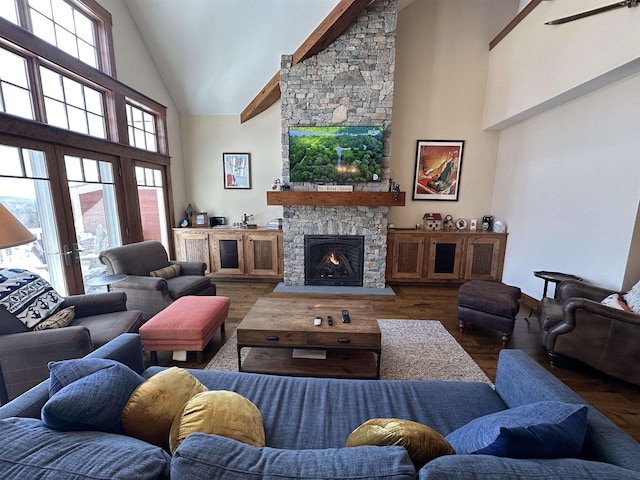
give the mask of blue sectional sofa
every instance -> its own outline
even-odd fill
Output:
[[[495,386],[479,382],[352,380],[283,377],[242,373],[189,370],[210,390],[232,390],[252,401],[262,414],[267,447],[258,448],[221,436],[196,433],[187,437],[172,456],[160,448],[121,434],[90,431],[61,431],[49,429],[40,420],[42,408],[49,398],[48,380],[0,408],[0,479],[35,478],[85,479],[89,478],[254,479],[404,478],[435,479],[640,479],[640,445],[594,408],[588,405],[586,435],[577,458],[539,459],[508,458],[483,454],[457,454],[438,457],[416,470],[403,446],[373,446],[345,447],[346,439],[354,429],[371,418],[402,418],[428,425],[445,436],[480,417],[544,401],[557,401],[574,405],[587,403],[524,353],[517,350],[501,350]],[[137,334],[124,334],[89,355],[94,358],[109,358],[120,362],[147,378],[161,371],[161,366],[144,370],[141,345]]]

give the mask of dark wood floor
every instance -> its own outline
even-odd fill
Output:
[[[640,441],[640,387],[619,381],[575,362],[563,368],[551,367],[539,340],[539,328],[535,317],[528,324],[524,319],[529,313],[531,307],[522,305],[509,348],[522,349],[637,440]],[[489,377],[494,381],[498,355],[501,349],[500,333],[470,325],[464,335],[459,332],[456,314],[456,304],[457,286],[393,286],[397,296],[358,296],[359,300],[365,297],[371,301],[378,318],[439,320],[472,357]],[[226,337],[231,334],[258,298],[265,295],[286,296],[295,294],[272,293],[277,283],[216,282],[218,295],[230,297],[231,305],[229,316],[226,322]],[[172,362],[169,354],[159,355],[160,364],[175,365],[192,368],[203,368],[225,342],[219,331],[205,350],[203,362],[199,364],[195,363],[195,356],[189,356],[188,362]]]

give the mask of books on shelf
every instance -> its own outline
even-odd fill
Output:
[[[293,349],[292,354],[292,358],[313,359],[323,360],[327,358],[326,357],[327,351],[324,349]]]
[[[282,218],[275,218],[277,219],[273,219],[268,222],[267,221],[266,228],[269,229],[282,229]]]

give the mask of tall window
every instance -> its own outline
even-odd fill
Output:
[[[0,113],[8,113],[87,135],[129,145],[150,152],[156,152],[166,155],[168,151],[166,140],[165,107],[96,70],[109,74],[108,66],[114,63],[111,47],[111,15],[95,0],[0,0],[0,16],[15,23],[16,27],[4,25],[0,43]],[[87,65],[60,55],[61,50],[87,63]],[[19,30],[27,28],[37,36],[26,37]]]
[[[62,75],[47,68],[41,67],[40,71],[47,123],[51,125],[102,138],[106,138],[104,105],[102,93],[68,77]]]
[[[33,33],[37,36],[93,67],[98,68],[98,61],[96,35],[96,29],[92,20],[78,9],[63,0],[29,0],[29,9]]]
[[[113,166],[110,162],[73,155],[64,155],[65,163],[72,208],[77,245],[74,249],[82,270],[82,275],[85,280],[107,273],[106,267],[98,260],[99,253],[106,249],[121,245],[121,236],[118,212]]]
[[[0,0],[0,16],[17,25],[29,30],[40,39],[52,45],[92,67],[108,73],[112,73],[113,57],[109,49],[109,41],[111,22],[110,15],[100,5],[96,0]]]
[[[20,148],[0,144],[0,158],[3,162],[0,166],[0,200],[36,237],[37,241],[7,249],[0,250],[0,265],[7,268],[21,268],[36,272],[45,278],[61,293],[66,294],[61,254],[57,240],[58,233],[53,210],[51,189],[44,152],[34,149]]]
[[[169,158],[166,130],[166,107],[115,79],[110,15],[97,0],[0,0],[0,165],[0,201],[13,207],[18,215],[38,237],[37,243],[1,254],[0,264],[8,260],[46,273],[58,290],[72,294],[85,292],[84,282],[105,272],[104,267],[98,260],[98,253],[105,248],[155,237],[171,250],[169,228],[172,222],[168,180]],[[33,33],[25,36],[25,28]]]
[[[126,108],[129,139],[130,145],[154,152],[158,150],[157,145],[156,120],[155,116],[127,102]]]
[[[140,166],[136,166],[135,170],[138,189],[139,208],[141,213],[143,236],[144,240],[156,240],[162,242],[168,249],[168,240],[166,219],[167,215],[165,201],[165,195],[162,171],[157,168]]]
[[[11,114],[30,119],[34,119],[34,115],[28,78],[27,67],[27,62],[25,58],[5,49],[0,49],[0,111]]]

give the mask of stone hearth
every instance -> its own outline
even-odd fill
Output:
[[[317,235],[364,235],[364,253],[363,286],[367,288],[385,288],[386,239],[388,207],[299,207],[284,207],[284,216],[283,229],[285,260],[285,285],[305,285],[304,254],[304,234]]]

